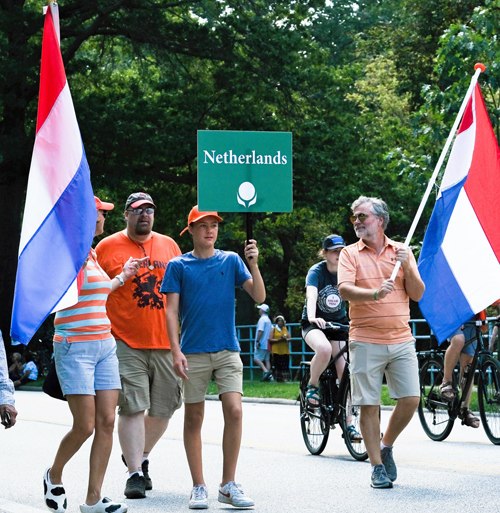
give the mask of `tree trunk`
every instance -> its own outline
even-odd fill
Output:
[[[10,342],[10,330],[13,300],[17,266],[22,210],[24,202],[27,179],[27,169],[19,161],[16,170],[12,162],[1,162],[0,167],[0,204],[5,213],[1,233],[3,242],[0,246],[0,289],[0,326],[5,342]]]

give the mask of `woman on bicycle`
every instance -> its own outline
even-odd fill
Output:
[[[303,338],[315,353],[311,363],[311,377],[307,390],[306,398],[310,406],[317,407],[320,401],[319,378],[328,365],[331,357],[335,357],[345,344],[348,333],[330,329],[325,329],[326,323],[331,321],[345,324],[349,322],[346,313],[345,304],[340,295],[337,285],[337,271],[340,252],[345,246],[344,240],[338,235],[333,234],[326,237],[323,241],[322,249],[319,254],[324,260],[314,265],[309,269],[306,279],[306,300],[301,321]],[[345,365],[345,358],[339,358],[336,363],[337,377],[341,379]]]

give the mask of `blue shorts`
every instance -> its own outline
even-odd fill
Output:
[[[469,325],[465,325],[465,328],[456,330],[449,338],[449,340],[457,335],[463,335],[465,338],[465,344],[461,352],[462,354],[466,354],[472,356],[474,355],[477,346],[477,342],[475,339],[476,333],[475,326]],[[471,343],[472,339],[474,341]]]
[[[94,395],[96,390],[104,390],[121,389],[118,361],[116,354],[116,341],[112,337],[105,340],[78,342],[68,343],[66,339],[61,342],[54,342],[54,357],[58,376],[64,396],[71,394]]]
[[[263,362],[266,361],[270,361],[270,352],[265,349],[260,348],[256,350],[254,354],[254,358],[258,360]]]

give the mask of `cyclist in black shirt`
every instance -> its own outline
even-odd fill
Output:
[[[301,321],[302,329],[302,335],[307,344],[316,352],[311,362],[311,377],[307,391],[307,400],[310,406],[314,407],[319,405],[320,399],[320,392],[318,386],[320,376],[327,366],[331,357],[336,355],[345,344],[347,333],[342,333],[329,329],[324,329],[327,322],[336,322],[348,325],[348,320],[344,302],[341,297],[337,285],[337,269],[340,252],[345,246],[344,240],[339,235],[333,234],[326,237],[323,241],[323,245],[320,255],[325,259],[310,268],[306,278],[306,300]],[[336,364],[337,374],[339,381],[343,373],[345,365],[345,358],[339,358]]]

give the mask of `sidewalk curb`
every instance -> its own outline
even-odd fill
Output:
[[[242,402],[249,403],[277,404],[285,405],[298,406],[300,401],[296,400],[276,398],[262,398],[242,397]],[[218,395],[206,395],[205,398],[206,400],[215,401],[219,400]],[[394,408],[394,406],[386,406],[382,405],[380,408],[383,410],[392,411]]]

